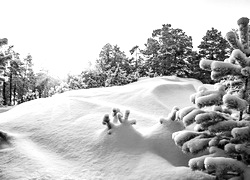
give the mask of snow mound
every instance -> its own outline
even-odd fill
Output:
[[[197,87],[203,84],[193,79],[186,79],[174,77],[160,77],[142,80],[125,86],[103,88],[87,89],[67,92],[50,98],[34,100],[17,106],[7,112],[0,114],[0,131],[6,136],[0,136],[0,176],[2,180],[17,179],[60,179],[64,180],[93,179],[192,179],[211,179],[211,177],[201,172],[191,171],[187,166],[190,157],[182,153],[172,140],[172,133],[184,129],[183,123],[166,119],[160,123],[160,117],[166,117],[173,106],[184,107],[190,105],[189,96],[196,91]],[[122,120],[114,123],[111,111],[114,107],[120,108]],[[103,118],[110,116],[111,129],[102,124]],[[125,112],[128,108],[131,112],[128,117]],[[131,124],[129,120],[136,120],[136,125]]]

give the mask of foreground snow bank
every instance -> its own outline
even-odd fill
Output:
[[[125,86],[82,90],[72,91],[49,98],[31,101],[20,105],[7,112],[0,114],[0,130],[6,134],[6,139],[0,138],[0,179],[68,179],[158,179],[212,179],[207,175],[200,172],[191,171],[187,166],[190,157],[182,153],[180,149],[176,146],[171,138],[172,133],[183,129],[184,127],[182,123],[169,120],[159,121],[162,116],[166,118],[173,106],[184,107],[190,105],[189,96],[196,91],[197,87],[201,85],[199,81],[192,79],[185,79],[173,77],[157,77],[159,78],[145,79]],[[114,123],[110,135],[108,128],[102,124],[104,115],[109,114],[112,122],[111,111],[113,107],[120,108],[121,112],[130,109],[128,120],[136,119],[136,126],[124,121]]]

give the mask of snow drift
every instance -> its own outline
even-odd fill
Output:
[[[190,157],[182,152],[174,143],[172,139],[172,133],[184,129],[182,122],[172,121],[166,118],[173,106],[181,107],[190,106],[189,96],[195,92],[202,82],[192,79],[186,79],[174,77],[160,77],[156,78],[146,79],[125,86],[79,90],[67,92],[50,98],[35,100],[19,105],[7,112],[0,114],[0,131],[4,134],[0,139],[0,180],[31,179],[60,179],[64,180],[91,179],[185,179],[212,179],[210,176],[199,171],[192,171],[187,167]],[[125,118],[122,123],[115,123],[109,135],[107,126],[102,124],[104,115],[108,113],[112,122],[112,108],[119,108],[124,115],[125,110],[130,110],[128,120],[136,120],[136,125],[132,125]],[[160,123],[161,116],[166,119]]]

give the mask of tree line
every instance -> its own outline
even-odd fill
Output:
[[[9,41],[5,38],[0,40],[0,83],[1,81],[0,90],[0,105],[10,105],[8,106],[14,105],[31,100],[43,97],[48,97],[48,93],[50,88],[59,84],[59,80],[57,80],[46,73],[46,71],[41,71],[35,74],[33,67],[32,57],[29,53],[25,58],[21,58],[19,53],[15,51],[13,45],[7,45]]]
[[[6,70],[4,76],[8,78],[4,82],[2,88],[2,104],[6,104],[13,105],[17,101],[23,102],[28,100],[24,98],[30,95],[36,98],[39,97],[47,97],[57,93],[61,93],[70,90],[114,86],[123,85],[137,81],[140,77],[150,77],[174,75],[180,77],[197,79],[205,83],[215,83],[210,78],[209,72],[199,68],[199,61],[203,58],[222,61],[230,56],[232,49],[228,44],[221,34],[221,32],[214,28],[208,30],[202,39],[200,44],[197,50],[193,50],[192,37],[187,35],[182,29],[174,28],[169,24],[163,24],[161,28],[152,31],[152,37],[149,37],[143,47],[136,46],[132,47],[130,51],[131,57],[127,57],[124,51],[122,51],[118,45],[112,45],[108,43],[102,48],[99,54],[99,58],[95,61],[94,68],[88,69],[77,75],[70,75],[62,82],[50,76],[45,72],[34,73],[32,59],[32,55],[27,55],[25,59],[20,59],[20,55],[13,50],[13,46],[9,46],[2,54],[6,56],[11,55],[10,59],[6,61],[5,66]]]
[[[141,48],[137,45],[130,49],[131,58],[127,57],[118,45],[107,44],[102,48],[98,58],[95,63],[95,67],[93,69],[84,71],[78,75],[68,75],[67,80],[58,86],[51,89],[50,93],[53,94],[75,89],[102,87],[107,87],[117,85],[124,85],[136,81],[141,77],[150,77],[174,75],[179,77],[190,78],[194,78],[208,84],[213,84],[214,82],[210,77],[209,72],[200,68],[199,65],[200,60],[204,58],[222,61],[228,57],[232,51],[232,49],[222,35],[221,32],[214,28],[209,29],[202,39],[200,45],[198,46],[198,50],[193,50],[192,37],[185,34],[184,30],[172,28],[170,24],[164,24],[161,28],[153,31],[152,37],[148,38],[143,48]]]

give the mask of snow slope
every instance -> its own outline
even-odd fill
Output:
[[[177,106],[181,108],[190,105],[189,97],[202,83],[193,79],[185,79],[174,77],[157,77],[159,78],[144,79],[129,85],[116,87],[89,89],[72,91],[49,98],[35,100],[19,105],[7,112],[0,114],[0,130],[8,134],[8,142],[0,140],[0,180],[7,180],[23,179],[38,180],[60,179],[64,180],[115,179],[165,179],[169,180],[186,179],[194,180],[211,179],[207,174],[192,171],[186,166],[190,157],[182,153],[180,149],[176,146],[171,138],[173,132],[184,129],[183,125],[179,122],[167,120],[162,124],[158,121],[162,117],[166,118],[172,107]],[[102,124],[104,115],[109,113],[112,120],[111,110],[115,107],[120,108],[122,112],[130,110],[129,120],[136,119],[136,125],[132,125],[128,122],[118,123],[112,129],[112,134],[108,135],[108,128]]]

